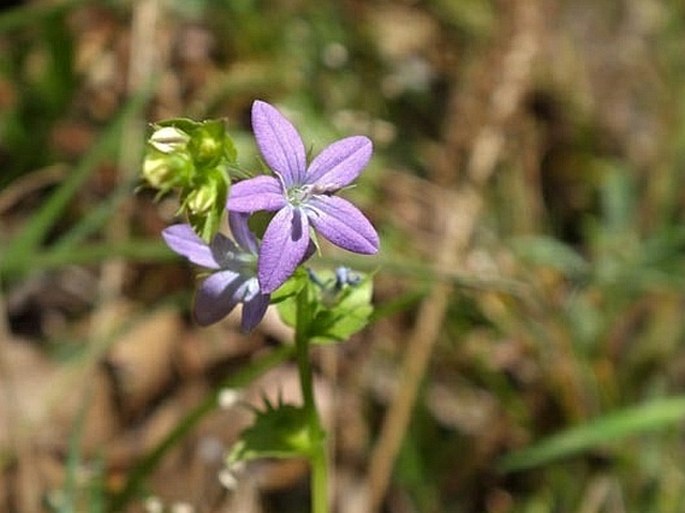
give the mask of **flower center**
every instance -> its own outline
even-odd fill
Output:
[[[299,206],[308,201],[312,196],[319,195],[325,195],[330,196],[340,189],[339,185],[334,183],[326,184],[322,184],[314,183],[316,184],[297,185],[287,190],[287,197],[290,204],[294,206]]]
[[[257,274],[257,256],[250,253],[242,253],[237,260],[240,262],[241,272],[253,276]]]
[[[310,185],[300,185],[288,189],[287,194],[288,202],[294,206],[298,206],[306,202],[312,195],[312,189]]]

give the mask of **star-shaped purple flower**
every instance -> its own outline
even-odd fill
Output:
[[[185,257],[191,262],[213,272],[203,280],[195,296],[193,313],[197,323],[204,326],[217,322],[230,313],[238,303],[243,303],[241,329],[245,332],[252,330],[264,316],[270,300],[270,295],[261,291],[256,273],[258,246],[257,240],[247,226],[247,214],[233,213],[229,212],[229,223],[235,242],[219,233],[214,237],[209,245],[197,236],[189,224],[175,224],[163,230],[162,235],[168,246],[177,253]]]
[[[277,177],[259,176],[234,184],[231,188],[227,207],[234,212],[250,213],[262,210],[277,211],[264,233],[258,261],[258,278],[263,292],[270,293],[284,283],[303,259],[310,242],[310,226],[335,245],[356,253],[373,254],[379,250],[379,239],[376,231],[364,215],[351,203],[333,194],[354,181],[368,162],[372,153],[372,142],[365,136],[348,137],[335,142],[327,147],[307,165],[305,147],[296,129],[276,108],[262,101],[254,101],[252,108],[252,125],[257,144],[264,159]]]

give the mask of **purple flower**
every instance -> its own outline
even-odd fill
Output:
[[[354,181],[368,162],[372,153],[372,142],[365,136],[353,136],[336,141],[327,147],[307,165],[305,147],[295,127],[272,106],[262,101],[255,101],[252,108],[252,124],[257,144],[264,159],[277,177],[259,176],[232,185],[228,201],[228,209],[238,212],[249,213],[261,210],[276,211],[264,234],[258,261],[258,278],[263,292],[270,293],[280,286],[293,272],[306,254],[310,239],[310,226],[335,245],[356,253],[373,254],[379,250],[379,240],[376,231],[364,215],[352,203],[332,195]]]
[[[170,248],[196,265],[212,270],[211,274],[203,280],[195,296],[193,313],[197,323],[204,326],[217,322],[230,313],[238,303],[243,303],[241,327],[244,332],[252,330],[264,316],[270,300],[270,295],[261,292],[256,274],[258,245],[256,239],[247,226],[247,214],[229,213],[229,222],[235,242],[218,233],[208,245],[196,234],[188,224],[173,225],[163,230],[162,235],[165,241]]]

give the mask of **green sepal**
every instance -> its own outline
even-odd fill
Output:
[[[311,454],[316,444],[321,443],[322,432],[316,436],[320,438],[313,441],[309,428],[307,414],[302,407],[283,403],[279,400],[278,405],[273,405],[265,399],[265,410],[255,410],[256,416],[254,422],[240,434],[239,439],[232,447],[227,457],[227,464],[231,466],[238,462],[251,460],[259,458],[283,458],[306,457]]]
[[[224,163],[234,162],[236,159],[236,151],[232,140],[227,134],[225,130],[225,124],[223,120],[208,120],[200,124],[191,134],[191,139],[189,145],[189,151],[193,156],[198,166],[215,166]]]
[[[177,118],[170,118],[165,120],[154,122],[152,125],[155,130],[159,128],[166,127],[173,127],[183,131],[189,135],[200,126],[201,126],[202,122],[198,122],[193,120],[189,118],[184,118],[181,117]]]

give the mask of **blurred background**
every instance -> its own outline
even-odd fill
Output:
[[[259,405],[261,395],[299,401],[296,372],[279,351],[292,337],[273,311],[251,335],[241,335],[234,315],[207,330],[196,327],[189,316],[194,280],[191,269],[162,245],[160,231],[174,220],[177,203],[139,187],[138,173],[150,122],[170,117],[225,118],[245,170],[260,168],[249,125],[250,104],[257,98],[274,103],[294,122],[315,154],[338,137],[363,133],[374,140],[375,156],[355,188],[344,193],[362,207],[382,235],[379,257],[358,259],[326,247],[326,263],[376,272],[374,324],[346,343],[316,349],[317,391],[331,441],[334,512],[554,513],[684,512],[685,474],[682,421],[685,414],[685,228],[683,224],[685,145],[685,12],[681,2],[666,0],[136,0],[3,2],[0,22],[0,510],[10,512],[302,512],[308,507],[307,466],[301,462],[259,461],[244,468],[237,480],[222,470],[224,453],[252,416],[234,397]]]

